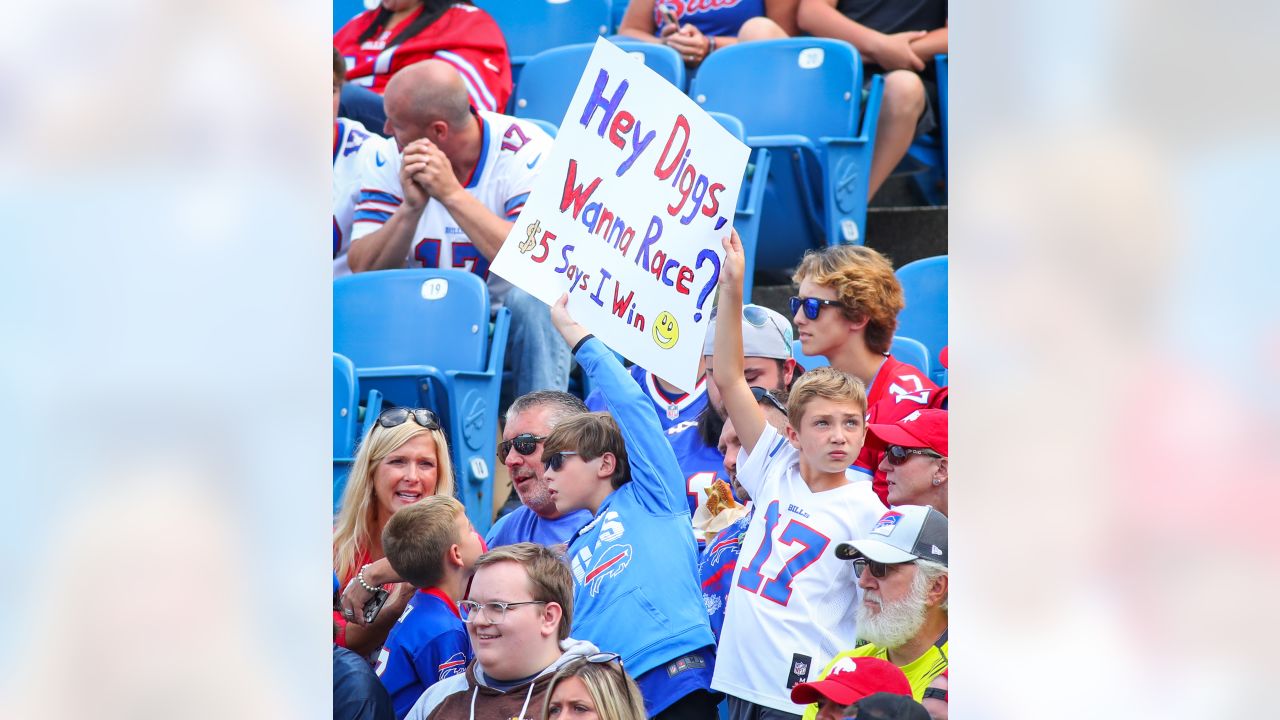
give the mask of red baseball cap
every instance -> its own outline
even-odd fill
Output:
[[[869,695],[882,692],[911,696],[912,692],[908,679],[900,668],[885,660],[874,657],[845,657],[837,660],[827,677],[819,681],[797,684],[791,691],[791,701],[800,704],[816,703],[825,698],[843,705],[849,705]]]
[[[948,457],[948,411],[933,409],[924,409],[913,412],[895,424],[869,424],[868,429],[869,436],[878,446],[897,445],[908,448],[928,448],[938,453],[944,457]]]

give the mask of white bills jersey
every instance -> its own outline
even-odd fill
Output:
[[[353,216],[360,189],[361,158],[363,154],[394,146],[390,141],[370,131],[357,121],[340,117],[335,125],[333,155],[333,277],[350,274],[346,255],[352,235]]]
[[[799,473],[799,452],[774,428],[767,423],[756,445],[738,469],[738,479],[751,496],[756,510],[744,537],[726,607],[712,688],[786,713],[801,714],[805,708],[790,701],[790,686],[816,678],[819,671],[839,652],[853,647],[856,637],[855,612],[860,595],[851,563],[834,557],[836,544],[865,537],[886,509],[875,494],[869,477],[851,470],[846,473],[851,483],[819,493],[812,493]]]
[[[479,112],[476,121],[481,124],[482,146],[479,161],[470,178],[463,183],[466,190],[500,218],[514,221],[523,208],[544,157],[549,154],[553,139],[532,122],[494,113]],[[498,305],[511,286],[505,280],[489,273],[490,260],[479,252],[441,203],[431,199],[422,215],[406,261],[406,267],[461,268],[474,272],[487,280],[492,301]],[[400,183],[401,153],[384,151],[366,155],[362,171],[362,185],[355,211],[353,235],[355,241],[381,228],[403,201],[403,191]]]

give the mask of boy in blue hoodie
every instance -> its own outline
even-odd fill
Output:
[[[571,538],[567,552],[574,581],[576,613],[573,634],[621,656],[628,671],[637,680],[650,718],[715,718],[718,696],[709,690],[714,667],[714,640],[701,598],[695,541],[692,536],[682,472],[649,400],[607,347],[568,315],[566,294],[552,307],[552,320],[607,403],[609,413],[589,413],[559,423],[544,443],[545,477],[559,512],[588,509],[594,519]]]

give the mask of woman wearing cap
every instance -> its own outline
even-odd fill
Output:
[[[636,684],[623,668],[619,656],[613,653],[601,653],[582,657],[563,664],[548,685],[542,717],[546,720],[643,720],[647,717],[642,696]]]
[[[371,588],[363,568],[385,557],[381,543],[382,529],[395,511],[433,494],[453,496],[454,480],[447,443],[438,419],[429,409],[392,408],[383,412],[359,446],[347,481],[333,535],[334,573],[343,587],[357,583]],[[356,608],[349,606],[334,614],[338,627],[336,643],[367,656],[380,646],[415,590],[407,583],[396,583],[389,588],[390,596],[372,624],[362,626],[353,622]]]
[[[948,412],[941,410],[928,409],[918,411],[893,424],[872,424],[868,426],[868,442],[876,444],[883,453],[878,469],[885,474],[888,485],[888,502],[889,506],[912,505],[931,506],[944,515],[948,515]]]

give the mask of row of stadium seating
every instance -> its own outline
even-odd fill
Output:
[[[488,288],[479,276],[461,269],[413,269],[362,273],[337,279],[333,286],[334,362],[334,469],[333,498],[336,513],[358,437],[365,433],[385,401],[388,405],[432,408],[439,414],[450,445],[460,495],[477,530],[484,534],[493,520],[487,511],[493,488],[492,460],[496,455],[499,397],[511,313],[502,307],[491,322]],[[892,353],[946,384],[945,370],[937,366],[938,354],[947,342],[947,256],[940,256],[910,263],[897,271],[908,307],[899,315],[899,335],[895,339]],[[822,359],[803,358],[796,347],[798,358],[807,368],[825,364]],[[363,424],[359,419],[361,405],[365,407]]]

